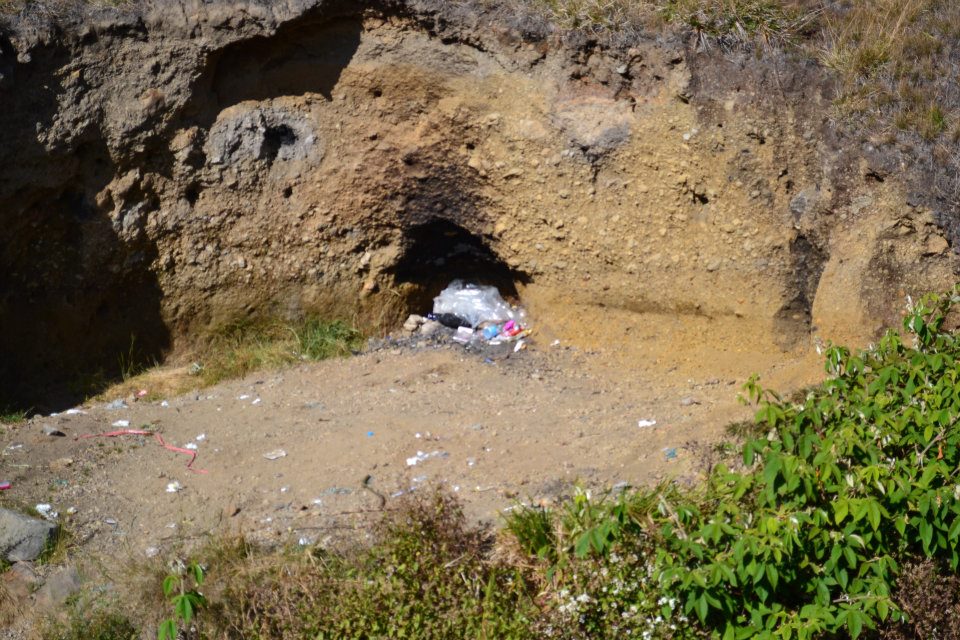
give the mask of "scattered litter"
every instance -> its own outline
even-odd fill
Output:
[[[159,433],[146,430],[139,430],[123,429],[118,431],[96,434],[87,434],[79,436],[79,439],[84,439],[102,437],[115,437],[131,435],[142,436],[153,436],[162,447],[170,451],[190,456],[186,468],[193,472],[203,474],[207,473],[207,470],[194,469],[193,465],[198,454],[194,451],[167,444]]]
[[[309,546],[313,544],[314,544],[314,540],[312,538],[305,536],[299,538],[298,543],[301,546]]]
[[[59,515],[53,508],[52,505],[44,503],[35,505],[35,509],[39,515],[48,520],[52,521],[58,519]]]
[[[454,492],[459,492],[460,490],[460,486],[458,485],[452,485],[452,488]]]
[[[338,487],[334,486],[329,488],[324,491],[324,495],[346,495],[352,493],[352,490],[348,488]]]
[[[646,428],[655,426],[658,422],[655,420],[650,420],[642,419],[638,421],[638,428]]]
[[[262,455],[265,459],[273,461],[287,456],[287,452],[282,449],[272,451]]]
[[[122,399],[117,399],[105,405],[105,410],[118,410],[127,409],[128,407],[125,401],[121,398]]]
[[[468,457],[467,462],[468,467],[471,467],[475,466],[476,462],[476,459],[474,458],[469,458]]]
[[[197,451],[198,450],[198,446],[195,442],[190,442],[185,445],[185,448],[189,450]]]
[[[424,475],[423,475],[412,478],[412,482],[417,483],[421,483],[426,481],[429,477],[430,476]]]
[[[148,391],[146,389],[142,389],[137,392],[136,396],[138,399],[146,397],[148,395]]]
[[[631,486],[627,481],[623,481],[613,484],[612,491],[616,493],[622,492],[623,490],[627,489]]]
[[[559,339],[555,339],[551,344],[552,347],[560,346],[561,342]]]
[[[160,406],[163,408],[167,408],[169,407],[169,403],[167,400],[163,400],[162,402],[161,400]]]
[[[282,493],[286,493],[289,492],[290,488],[289,486],[284,486],[280,488],[280,492]]]
[[[476,327],[485,322],[497,324],[512,321],[517,322],[523,320],[525,315],[523,311],[508,304],[501,296],[496,287],[490,286],[481,286],[464,282],[456,279],[434,299],[433,313],[437,315],[437,320],[443,322],[438,318],[443,314],[450,314],[466,321],[470,327]]]
[[[0,491],[4,491],[12,489],[12,485],[10,482],[6,481],[0,481]]]
[[[15,443],[7,446],[6,449],[9,451],[15,451],[23,449],[24,445],[20,443]]]
[[[428,320],[451,329],[458,329],[462,327],[470,327],[469,321],[455,314],[449,313],[432,313],[427,316]]]
[[[174,481],[167,484],[166,489],[166,493],[176,493],[182,490],[183,486],[178,481]]]
[[[196,436],[195,440],[198,442],[202,442],[206,440],[208,436],[204,433],[202,433],[197,436]]]
[[[77,507],[70,506],[66,511],[66,515],[75,515],[78,511]]]
[[[422,434],[418,432],[418,433],[415,434],[415,438],[419,439],[422,438]]]
[[[372,437],[375,435],[373,431],[369,431],[366,433],[367,437]]]
[[[475,334],[474,330],[468,327],[459,327],[452,338],[453,341],[463,344],[467,344],[474,340]]]
[[[245,394],[239,395],[237,399],[241,401],[249,399],[252,396]]]
[[[445,458],[449,456],[449,453],[442,451],[435,451],[428,453],[418,450],[415,456],[407,458],[406,461],[407,466],[415,466],[420,463],[432,458]]]
[[[148,558],[153,558],[158,556],[160,552],[159,548],[155,547],[147,547],[145,550],[145,556]]]
[[[680,405],[686,407],[694,405],[700,405],[701,403],[699,399],[692,397],[686,397],[680,400]]]
[[[391,498],[397,498],[402,496],[406,493],[408,492],[401,490],[395,492],[390,495]]]
[[[516,353],[526,348],[526,343],[522,340],[518,340],[513,350],[515,354]]]
[[[118,420],[113,423],[112,424],[111,426],[119,428],[126,428],[130,426],[130,421],[128,420]]]
[[[255,398],[257,399],[253,400],[251,404],[253,405],[257,405],[261,403],[262,402],[261,398]]]
[[[323,506],[323,502],[321,498],[316,498],[311,501],[313,505],[318,506]]]
[[[65,411],[66,416],[67,415],[86,415],[87,412],[83,410],[76,408],[72,408]]]
[[[42,428],[44,434],[51,437],[65,437],[66,434],[62,431],[50,425],[45,424]]]
[[[105,520],[104,518],[104,523],[111,526],[115,526],[119,523],[116,519],[112,518],[106,518]]]
[[[667,460],[673,460],[677,458],[678,454],[676,448],[664,447],[663,451]]]

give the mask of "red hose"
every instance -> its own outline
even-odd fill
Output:
[[[190,456],[190,460],[185,467],[194,473],[205,474],[209,472],[206,470],[194,469],[193,466],[197,456],[197,451],[176,447],[165,442],[160,434],[152,431],[128,429],[121,430],[97,434],[87,434],[78,436],[78,439],[82,439],[102,437],[116,437],[128,435],[150,436],[154,436],[160,445],[167,450],[177,453]]]

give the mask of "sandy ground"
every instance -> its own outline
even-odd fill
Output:
[[[211,532],[236,529],[260,541],[335,542],[340,531],[356,536],[357,525],[405,492],[439,484],[461,496],[471,519],[493,523],[516,503],[550,503],[579,483],[596,490],[653,483],[669,477],[690,482],[715,459],[712,445],[724,438],[724,426],[751,414],[736,401],[742,383],[754,370],[764,374],[766,382],[780,389],[797,387],[817,379],[816,356],[779,354],[735,336],[747,328],[696,317],[665,319],[607,312],[603,325],[592,325],[583,314],[571,309],[569,327],[601,326],[605,329],[575,336],[560,317],[522,352],[470,353],[457,344],[438,345],[415,340],[389,341],[360,356],[264,373],[178,397],[145,401],[128,397],[120,409],[101,403],[54,416],[36,418],[2,433],[1,477],[14,485],[0,496],[0,504],[34,505],[47,502],[67,523],[82,555],[160,554]],[[188,456],[164,448],[151,437],[81,438],[124,428],[157,430],[171,446],[196,446],[195,472],[187,468]],[[654,426],[638,427],[640,420],[657,422]],[[66,436],[46,436],[51,427]]]

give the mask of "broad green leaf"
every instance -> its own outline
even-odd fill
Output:
[[[175,621],[171,619],[166,619],[158,626],[158,640],[176,640],[177,636],[177,626]]]
[[[848,513],[849,505],[848,501],[840,499],[834,503],[834,520],[836,524],[840,524],[846,517]]]

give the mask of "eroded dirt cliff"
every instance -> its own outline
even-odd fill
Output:
[[[50,404],[77,379],[117,368],[118,358],[155,360],[180,353],[213,328],[252,315],[346,314],[369,329],[390,329],[408,311],[419,311],[454,276],[485,280],[522,296],[539,324],[586,346],[615,343],[639,349],[622,327],[666,323],[677,325],[660,353],[695,342],[720,350],[738,342],[760,351],[808,349],[816,338],[867,341],[895,319],[905,295],[950,284],[957,262],[944,235],[877,151],[843,138],[826,121],[831,86],[817,68],[785,56],[696,50],[679,39],[653,38],[610,46],[533,21],[512,19],[494,5],[429,2],[157,2],[139,12],[95,12],[78,21],[21,19],[0,30],[0,222],[0,385],[15,403]]]

